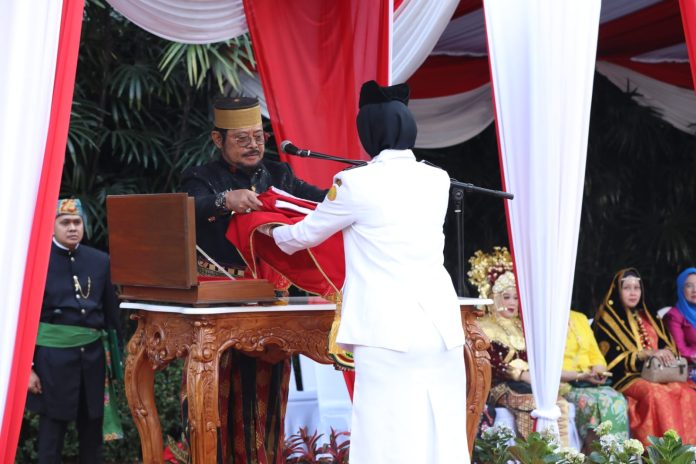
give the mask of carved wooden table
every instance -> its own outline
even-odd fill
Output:
[[[138,327],[128,344],[128,353],[125,370],[125,388],[130,410],[140,437],[144,463],[162,464],[163,439],[154,397],[154,371],[163,369],[174,359],[188,357],[187,374],[187,389],[191,438],[190,449],[193,464],[216,463],[217,429],[219,425],[218,408],[218,367],[221,354],[230,347],[252,356],[258,356],[270,362],[277,362],[296,354],[302,354],[320,363],[331,364],[332,360],[327,354],[327,335],[332,323],[335,306],[318,298],[292,299],[287,306],[235,306],[199,308],[157,305],[145,303],[121,303],[121,309],[137,310],[131,317],[138,321]],[[482,314],[474,306],[488,301],[475,299],[461,299],[462,320],[467,336],[464,352],[467,369],[467,439],[471,451],[479,420],[490,388],[491,372],[487,350],[489,342],[474,320]]]

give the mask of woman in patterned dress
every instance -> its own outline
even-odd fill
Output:
[[[647,445],[649,435],[660,436],[669,429],[675,429],[686,443],[696,445],[696,393],[687,382],[653,383],[641,378],[643,363],[650,357],[654,357],[667,364],[673,362],[678,351],[673,340],[662,323],[649,312],[644,302],[644,287],[639,273],[633,267],[619,271],[614,277],[610,287],[595,317],[593,328],[600,350],[603,354],[613,375],[613,386],[627,398],[631,435]]]

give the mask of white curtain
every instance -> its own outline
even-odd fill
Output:
[[[477,135],[493,122],[493,109],[491,101],[491,85],[487,83],[478,88],[463,93],[434,98],[412,99],[408,105],[416,120],[418,128],[416,147],[421,148],[436,148],[447,147],[461,143]]]
[[[248,31],[242,0],[107,0],[116,10],[131,21],[154,35],[176,42],[201,44],[225,41],[243,34]]]
[[[556,405],[567,327],[576,255],[585,168],[590,109],[601,0],[484,0],[487,30],[505,185],[516,197],[507,206],[524,320],[532,385],[537,408],[531,413],[537,420],[537,431],[549,428],[557,432],[557,419],[560,413]]]
[[[49,122],[62,10],[62,1],[42,1],[40,7],[34,2],[4,2],[0,23],[0,60],[0,148],[2,164],[0,171],[0,195],[9,207],[0,217],[0,267],[5,271],[0,282],[0,309],[3,318],[0,327],[0,415],[4,413],[13,354],[26,260]]]
[[[421,65],[427,58],[448,24],[460,0],[406,0],[395,13],[393,24],[392,83],[395,84],[405,82]]]
[[[636,91],[638,95],[633,97],[635,101],[644,106],[652,107],[661,113],[661,117],[679,130],[692,134],[696,133],[696,96],[693,89],[687,89],[669,84],[649,77],[624,67],[609,62],[599,61],[595,64],[597,71],[608,78],[611,82],[624,91]]]

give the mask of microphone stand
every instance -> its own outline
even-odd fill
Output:
[[[338,157],[308,150],[302,150],[297,153],[291,153],[285,150],[284,152],[289,155],[296,156],[304,158],[311,158],[327,160],[345,163],[360,166],[367,164],[367,161],[350,159]]]
[[[464,266],[466,259],[464,255],[464,216],[465,192],[476,193],[506,199],[513,199],[514,195],[510,193],[506,192],[479,187],[469,183],[464,183],[450,178],[451,190],[451,197],[453,200],[453,210],[455,218],[457,240],[456,245],[457,265],[456,269],[457,293],[459,297],[469,296],[468,292],[464,284],[465,271]]]

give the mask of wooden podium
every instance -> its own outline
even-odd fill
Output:
[[[218,416],[218,371],[220,355],[229,347],[275,363],[294,354],[303,354],[321,363],[331,364],[327,343],[335,306],[330,303],[299,304],[289,300],[286,306],[274,304],[272,284],[262,280],[241,280],[198,283],[196,269],[194,202],[185,194],[111,196],[107,198],[112,278],[122,289],[122,308],[134,311],[130,318],[138,320],[138,328],[128,343],[124,384],[130,410],[140,437],[144,463],[162,464],[163,440],[154,395],[154,372],[165,368],[174,359],[187,358],[187,390],[189,405],[191,458],[194,464],[216,463]],[[490,385],[491,374],[487,339],[475,322],[481,314],[474,306],[488,303],[487,300],[466,299],[461,301],[462,321],[466,336],[464,354],[467,371],[467,414],[467,430],[461,433],[467,437],[470,452]]]

